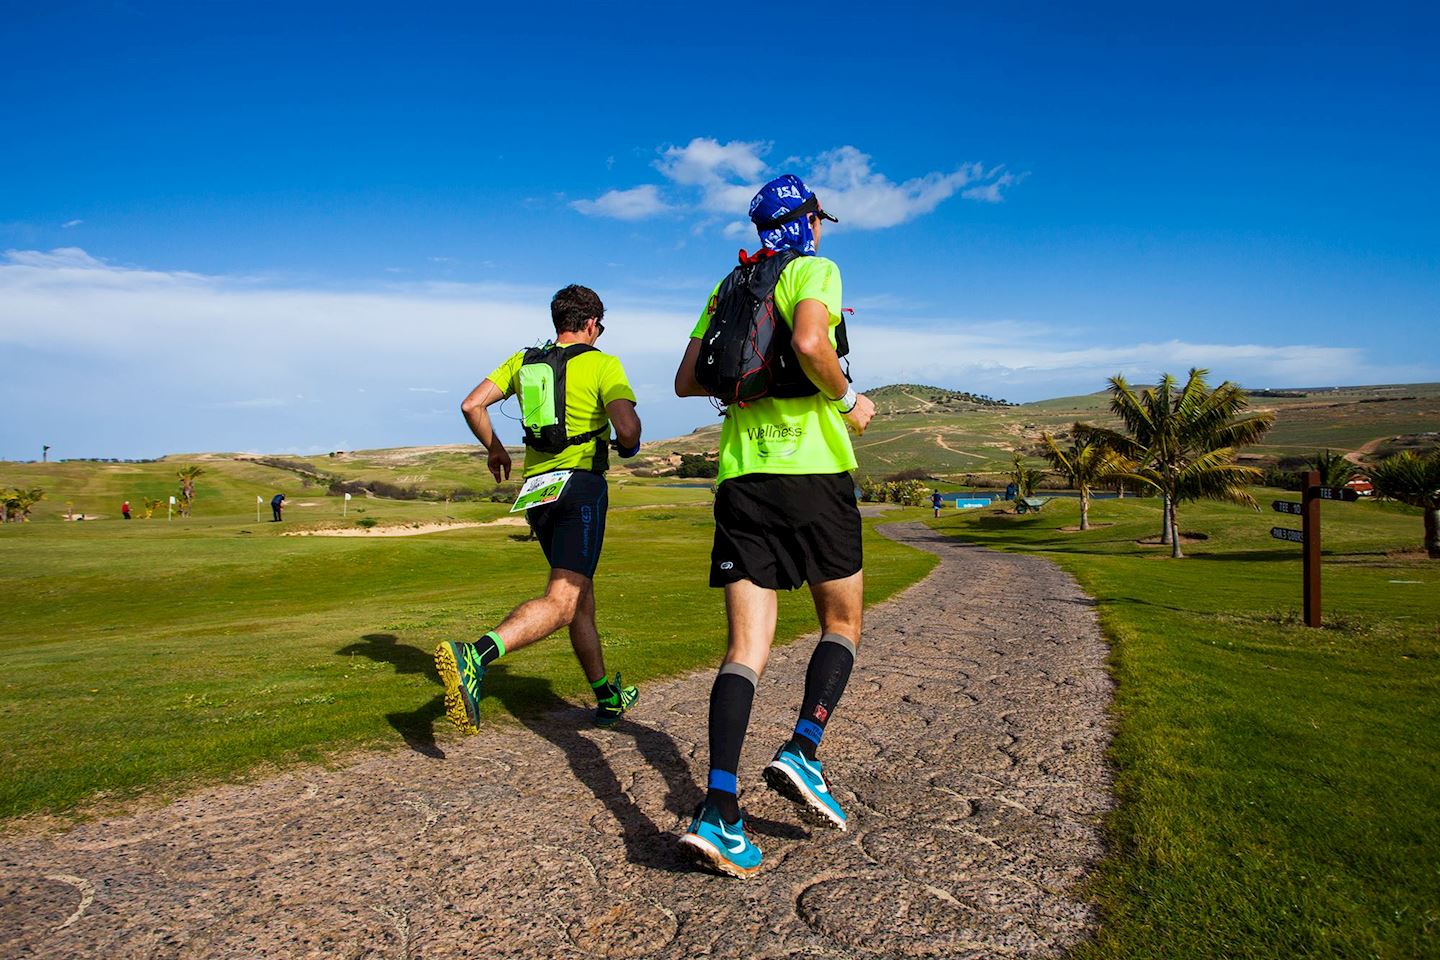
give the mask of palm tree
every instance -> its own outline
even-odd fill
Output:
[[[1421,508],[1424,516],[1425,548],[1430,559],[1440,559],[1440,449],[1422,457],[1411,451],[1406,451],[1383,460],[1372,468],[1369,474],[1377,495]]]
[[[1022,498],[1031,496],[1035,486],[1044,476],[1045,470],[1025,465],[1022,456],[1019,452],[1014,452],[1011,476],[1017,487],[1017,496]]]
[[[1343,487],[1356,473],[1356,466],[1340,454],[1334,454],[1327,448],[1324,452],[1317,451],[1310,463],[1310,467],[1320,472],[1320,485],[1330,487]]]
[[[1080,492],[1080,531],[1089,530],[1088,511],[1091,488],[1096,484],[1112,480],[1127,467],[1115,450],[1101,437],[1077,423],[1074,427],[1071,445],[1063,451],[1048,432],[1042,434],[1043,454],[1056,472],[1066,477]]]
[[[46,498],[42,488],[38,488],[16,489],[7,492],[6,496],[7,504],[7,518],[13,514],[18,512],[18,522],[28,522],[30,513],[34,506]]]
[[[190,506],[194,496],[194,484],[196,479],[204,473],[204,469],[196,465],[188,465],[180,469],[177,474],[181,486],[180,509],[182,517],[188,517],[190,513]]]
[[[1170,543],[1173,558],[1183,557],[1178,534],[1177,504],[1196,499],[1223,500],[1259,508],[1245,487],[1261,478],[1259,469],[1234,463],[1237,448],[1257,441],[1275,421],[1271,412],[1241,415],[1250,402],[1244,391],[1228,380],[1211,390],[1206,382],[1207,369],[1193,368],[1182,388],[1170,374],[1164,374],[1154,387],[1136,393],[1121,375],[1110,378],[1111,410],[1125,424],[1126,433],[1095,427],[1086,428],[1104,438],[1132,466],[1118,475],[1153,487],[1164,499],[1162,543]]]
[[[17,505],[16,500],[18,496],[18,491],[10,488],[0,488],[0,523],[8,523],[10,519],[10,511]]]

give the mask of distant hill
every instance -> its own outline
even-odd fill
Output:
[[[928,385],[912,384],[895,384],[868,389],[863,391],[876,405],[878,415],[898,415],[914,413],[958,412],[968,409],[1011,407],[1017,405],[1008,401],[977,394]]]
[[[41,486],[50,493],[40,513],[57,513],[73,498],[77,509],[113,515],[118,497],[167,496],[174,488],[176,467],[196,461],[207,469],[204,490],[267,488],[320,497],[333,483],[344,483],[388,499],[488,497],[495,488],[478,444],[341,452],[312,456],[204,453],[173,455],[160,461],[106,462],[73,460],[47,464],[0,463],[0,486]],[[1034,459],[1042,433],[1065,437],[1074,422],[1111,423],[1106,394],[1099,393],[1021,404],[929,385],[893,384],[865,391],[876,403],[879,415],[854,443],[861,476],[885,476],[916,468],[931,476],[958,482],[993,483],[1004,477],[1015,451]],[[1251,408],[1273,410],[1278,421],[1263,441],[1241,455],[1255,465],[1287,464],[1326,448],[1364,464],[1405,448],[1422,452],[1440,447],[1440,384],[1403,384],[1254,391]],[[611,462],[615,479],[674,476],[685,454],[706,454],[718,447],[720,420],[716,418],[684,436],[646,442],[638,458]]]

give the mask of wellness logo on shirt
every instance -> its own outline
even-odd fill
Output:
[[[765,457],[775,456],[786,457],[795,454],[804,435],[804,429],[801,425],[768,423],[753,427],[747,427],[744,431],[747,440],[755,445],[758,455]]]

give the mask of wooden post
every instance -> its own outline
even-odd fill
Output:
[[[1307,627],[1318,628],[1322,626],[1321,601],[1321,541],[1320,530],[1321,506],[1320,473],[1316,469],[1304,473],[1304,481],[1302,525],[1304,539],[1303,546],[1303,589],[1304,619]]]

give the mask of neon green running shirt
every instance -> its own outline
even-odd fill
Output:
[[[606,405],[617,399],[636,400],[619,359],[597,350],[571,358],[566,365],[566,431],[571,437],[609,424]],[[543,453],[527,446],[523,470],[524,477],[559,469],[590,469],[598,444],[608,442],[604,435],[585,442],[574,445],[557,454]],[[487,377],[507,399],[515,394],[525,351],[521,350],[510,357]],[[567,343],[562,349],[576,345]]]
[[[838,410],[819,392],[804,398],[763,398],[745,405],[729,405],[720,433],[718,482],[748,474],[832,474],[855,469],[856,462],[848,428]],[[791,261],[783,270],[775,291],[775,302],[783,319],[792,329],[795,306],[803,300],[812,299],[824,303],[830,313],[830,344],[835,345],[835,328],[841,320],[841,280],[838,268],[830,259],[805,255]],[[709,323],[718,282],[690,337],[703,338]]]

